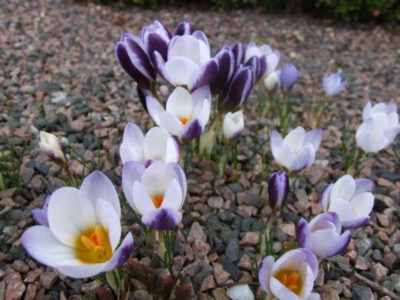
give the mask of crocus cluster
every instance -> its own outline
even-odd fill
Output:
[[[362,117],[363,122],[356,131],[356,141],[358,146],[366,153],[376,153],[389,146],[400,132],[399,117],[397,111],[397,107],[395,103],[388,103],[390,104],[381,103],[373,105],[369,102],[364,106]]]

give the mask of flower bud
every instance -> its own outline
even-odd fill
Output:
[[[40,133],[40,139],[39,146],[42,151],[46,153],[49,158],[62,167],[65,167],[67,164],[67,159],[64,154],[63,150],[61,149],[61,145],[58,139],[55,135],[42,131]]]
[[[329,75],[325,74],[323,78],[323,87],[324,91],[327,96],[332,97],[338,94],[345,88],[347,82],[343,82],[341,76],[341,71],[337,71],[339,72]]]
[[[278,71],[273,71],[272,73],[267,76],[264,80],[264,84],[267,89],[267,90],[272,92],[275,91],[278,86],[280,86],[280,72]]]
[[[281,85],[284,91],[286,92],[291,90],[298,79],[298,71],[296,67],[292,64],[287,64],[282,67],[280,75],[280,79]]]
[[[289,189],[289,179],[287,174],[283,171],[277,171],[279,172],[274,172],[270,177],[268,184],[269,204],[272,209],[281,209],[282,206],[288,195]]]
[[[244,127],[244,122],[243,115],[242,111],[238,111],[234,113],[230,112],[229,112],[225,115],[222,128],[224,137],[227,142],[232,141],[239,137]]]

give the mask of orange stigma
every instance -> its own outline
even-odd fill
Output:
[[[301,294],[303,284],[302,279],[298,272],[297,271],[287,270],[281,270],[274,275],[274,277],[278,280],[287,288],[297,295]]]
[[[152,199],[154,204],[156,208],[159,208],[161,205],[163,201],[164,195],[160,194],[159,195],[153,196]]]
[[[188,122],[192,120],[192,117],[187,117],[185,118],[180,118],[180,122],[181,121],[183,125],[186,125]]]

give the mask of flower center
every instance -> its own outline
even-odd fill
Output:
[[[82,262],[90,264],[106,262],[111,258],[112,254],[112,250],[107,231],[97,224],[95,227],[84,231],[80,237],[76,241],[76,245],[75,249],[77,258]]]
[[[274,275],[274,277],[278,280],[287,288],[297,295],[301,294],[303,282],[301,277],[297,271],[289,270],[281,270]]]
[[[163,201],[164,195],[162,194],[158,194],[160,195],[156,195],[152,197],[153,202],[155,207],[158,208],[160,207]]]
[[[186,125],[190,120],[191,122],[192,118],[190,115],[189,117],[179,118],[183,125]]]

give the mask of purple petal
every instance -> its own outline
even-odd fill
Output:
[[[138,84],[137,89],[137,91],[139,98],[140,101],[146,111],[147,113],[148,111],[147,107],[146,98],[147,96],[151,96],[152,95],[151,91],[141,88]]]
[[[258,71],[256,77],[256,81],[258,81],[263,77],[266,75],[268,68],[267,62],[267,58],[264,54],[263,56],[258,57]]]
[[[302,170],[309,167],[315,160],[316,153],[314,147],[310,145],[309,145],[305,147],[304,146],[302,153],[298,156],[293,164],[290,169],[293,170]]]
[[[156,50],[153,54],[153,62],[158,73],[164,80],[168,81],[168,79],[165,70],[165,61],[161,54],[157,51]]]
[[[296,229],[296,234],[299,244],[301,247],[305,247],[309,232],[309,227],[307,222],[302,218],[298,223]]]
[[[107,264],[105,267],[104,272],[107,272],[119,267],[123,265],[129,258],[133,250],[134,245],[134,241],[131,233],[128,233],[119,247],[114,253],[111,259]]]
[[[31,211],[33,219],[40,225],[49,226],[47,214],[48,210],[48,207],[50,199],[51,196],[47,196],[44,203],[43,208],[39,209],[40,208],[32,209],[32,211]]]
[[[204,42],[205,42],[206,45],[209,46],[209,42],[206,36],[203,31],[197,30],[192,33],[192,37],[193,36],[198,39]]]
[[[230,48],[222,48],[217,54],[214,58],[218,61],[219,68],[218,72],[215,78],[212,82],[210,86],[213,94],[217,94],[223,89],[225,88],[233,72],[234,64],[234,57],[232,52]]]
[[[335,244],[328,253],[327,252],[324,258],[328,258],[336,255],[344,251],[344,250],[347,246],[349,243],[351,239],[351,232],[348,230],[344,232],[336,242]]]
[[[284,91],[289,91],[291,90],[298,79],[298,73],[297,69],[294,65],[290,64],[287,64],[282,67],[280,75],[280,79],[281,85]]]
[[[192,75],[189,81],[189,86],[188,86],[190,90],[194,90],[200,87],[205,86],[211,83],[212,81],[216,76],[218,72],[218,63],[215,59],[211,59],[210,61],[205,64],[204,64],[195,72]]]
[[[269,202],[270,207],[273,209],[276,207],[282,208],[283,203],[286,199],[289,191],[289,179],[287,174],[283,171],[277,171],[279,172],[274,172],[271,176],[269,180],[268,186]]]
[[[244,55],[244,51],[243,44],[241,43],[237,43],[232,47],[232,51],[234,55],[235,59],[235,65],[237,66],[243,63]]]
[[[253,56],[247,61],[245,65],[250,67],[253,73],[253,77],[257,80],[258,68],[259,70],[258,62],[259,64],[258,58],[257,56]]]
[[[115,50],[115,54],[119,62],[122,67],[128,74],[130,76],[136,81],[139,86],[145,89],[150,89],[151,84],[149,79],[137,69],[130,59],[125,43],[120,42],[116,45]]]
[[[159,52],[165,61],[167,59],[168,45],[169,43],[158,34],[156,33],[152,33],[148,35],[148,43],[147,45],[148,53],[153,64],[154,65],[156,65],[156,60],[154,56],[154,52]]]
[[[355,179],[356,190],[355,191],[353,195],[353,197],[354,197],[364,192],[371,192],[374,186],[374,184],[371,180],[363,178],[359,178],[361,179]]]
[[[269,294],[270,293],[269,282],[271,275],[272,268],[275,262],[273,256],[268,256],[263,259],[260,264],[259,269],[259,282],[261,286],[265,293]]]
[[[182,135],[181,138],[184,142],[185,141],[191,140],[201,135],[203,131],[203,127],[199,120],[198,119],[194,119],[185,125],[185,131]]]
[[[179,36],[192,34],[193,31],[191,25],[187,22],[183,22],[179,23],[175,30],[174,35],[175,36]]]
[[[155,210],[154,210],[147,214],[142,217],[142,222],[149,227],[158,230],[167,230],[171,229],[175,227],[179,224],[182,219],[182,215],[180,212],[170,208],[160,208]]]
[[[359,218],[354,220],[346,221],[342,221],[342,226],[347,229],[356,229],[365,225],[369,222],[370,218],[368,215],[367,217]]]

